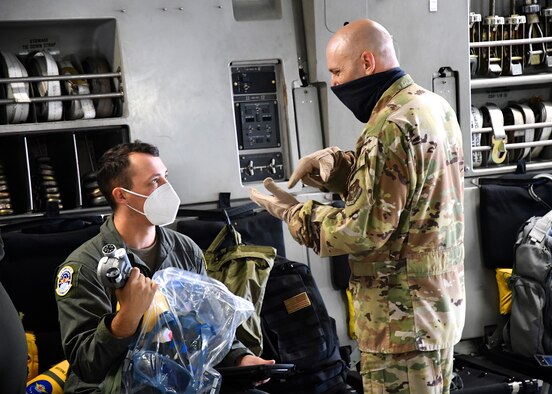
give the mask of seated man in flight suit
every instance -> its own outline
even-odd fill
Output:
[[[173,223],[181,201],[167,179],[168,171],[159,156],[158,149],[150,144],[137,141],[115,146],[106,152],[100,160],[97,178],[100,189],[113,209],[113,213],[102,226],[99,234],[74,251],[58,269],[55,287],[64,352],[70,363],[70,369],[65,386],[65,394],[80,393],[120,392],[120,370],[129,346],[139,331],[141,318],[152,302],[157,286],[151,279],[155,272],[171,266],[206,275],[204,260],[201,249],[187,236],[161,226]],[[119,248],[124,247],[133,267],[125,286],[119,289],[105,288],[97,277],[97,265],[102,256],[102,246],[112,244]],[[230,351],[220,365],[227,366],[239,366],[261,364],[273,364],[275,360],[265,360],[254,355],[238,341],[234,341]],[[222,392],[227,392],[223,381]]]

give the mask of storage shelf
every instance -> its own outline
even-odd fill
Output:
[[[505,87],[527,85],[541,84],[552,83],[552,73],[546,73],[546,74],[511,76],[492,78],[484,78],[472,79],[470,82],[471,90],[478,89]]]
[[[12,211],[7,214],[6,209],[0,217],[0,224],[42,217],[49,214],[64,216],[93,214],[99,212],[110,212],[110,208],[100,192],[96,177],[98,161],[105,151],[116,145],[130,140],[124,85],[124,71],[117,33],[117,22],[115,18],[95,19],[0,22],[0,46],[4,61],[15,55],[25,70],[18,73],[9,72],[9,66],[0,70],[0,161],[2,165],[3,196]],[[58,66],[57,75],[40,75],[47,73],[33,68],[34,51],[47,51]],[[92,104],[96,112],[88,111],[88,116],[75,110],[74,105],[87,99],[88,110]],[[42,37],[46,43],[43,47],[29,49],[28,37]],[[28,109],[28,114],[10,119],[8,110]],[[50,102],[56,102],[56,117],[43,116],[45,107],[50,111]],[[75,69],[64,70],[69,62]],[[46,95],[40,88],[49,85]],[[16,84],[25,87],[14,92]]]
[[[512,165],[492,165],[489,167],[477,167],[471,169],[471,175],[466,175],[466,178],[473,177],[498,175],[501,174],[512,173],[516,171],[517,165],[513,164]],[[552,162],[546,161],[547,162],[530,163],[526,163],[526,168],[527,172],[531,171],[535,171],[552,170]]]
[[[510,46],[528,44],[532,44],[545,43],[552,42],[552,37],[543,37],[541,38],[532,38],[504,40],[489,41],[471,42],[469,43],[470,48],[482,48],[502,46]]]

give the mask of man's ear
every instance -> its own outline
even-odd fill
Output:
[[[124,192],[122,188],[118,187],[117,187],[113,189],[111,193],[114,201],[118,204],[126,204],[126,197]]]
[[[376,65],[375,58],[373,53],[369,51],[364,51],[361,55],[362,62],[364,67],[365,75],[371,75],[375,73]]]

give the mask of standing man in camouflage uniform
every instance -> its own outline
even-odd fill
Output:
[[[460,129],[454,112],[445,100],[417,85],[399,66],[390,34],[378,23],[365,19],[354,21],[338,30],[328,43],[326,54],[329,71],[332,75],[332,90],[365,126],[354,150],[347,152],[331,147],[302,158],[289,181],[290,188],[300,180],[305,184],[338,193],[346,203],[344,209],[327,206],[311,200],[301,204],[290,194],[278,188],[269,177],[263,184],[272,196],[251,189],[251,199],[288,224],[291,233],[298,242],[311,248],[322,257],[348,254],[352,273],[349,286],[353,296],[355,315],[355,329],[361,354],[361,371],[365,393],[448,393],[452,374],[453,346],[460,340],[465,318],[463,195],[463,155]]]

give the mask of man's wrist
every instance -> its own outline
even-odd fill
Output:
[[[134,335],[136,331],[140,325],[140,318],[136,321],[128,318],[119,312],[117,312],[111,320],[107,326],[110,331],[112,335],[120,339],[126,338]]]
[[[302,206],[301,202],[297,204],[292,206],[285,210],[282,216],[282,220],[286,222],[287,223],[289,223],[299,210],[300,210]]]

